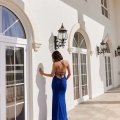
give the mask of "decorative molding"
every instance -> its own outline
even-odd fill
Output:
[[[79,25],[80,23],[80,28],[84,30],[85,30],[85,22],[82,20],[78,20]]]
[[[90,52],[91,57],[94,53],[94,51],[90,51]]]
[[[91,46],[89,38],[85,30],[85,22],[82,20],[78,20],[78,23],[73,26],[70,32],[68,42],[68,52],[71,53],[75,51],[75,47],[74,49],[72,42],[73,44],[73,40],[75,32],[77,32],[77,31],[81,33],[85,39],[87,47],[88,52],[91,51],[92,51],[91,48]],[[91,53],[91,55],[92,55],[92,54]]]
[[[33,16],[31,10],[30,12],[30,8],[26,5],[28,4],[23,0],[0,0],[0,5],[2,5],[6,7],[12,11],[17,15],[24,27],[26,33],[27,39],[27,40],[31,42],[31,44],[40,44],[40,45],[35,45],[34,48],[35,52],[40,46],[41,44],[40,34],[39,31],[38,27],[36,23],[36,21]]]
[[[68,48],[68,51],[71,55],[71,53],[76,51],[77,50],[73,47],[69,47],[71,48]]]
[[[115,57],[114,53],[113,46],[111,42],[110,35],[108,34],[106,34],[105,38],[102,40],[106,43],[107,42],[110,48],[111,54],[114,58]]]
[[[38,51],[39,47],[40,49],[41,43],[33,43],[33,45],[34,51]]]

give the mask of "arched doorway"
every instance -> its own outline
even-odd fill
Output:
[[[72,53],[73,69],[73,82],[74,98],[75,104],[77,104],[89,98],[88,95],[89,90],[88,87],[88,66],[87,62],[88,64],[87,53],[87,49],[86,42],[83,36],[80,32],[76,32],[74,35],[73,42],[73,46],[75,49],[74,53],[73,51]]]
[[[105,77],[106,75],[105,84],[105,89],[108,90],[112,88],[113,86],[113,82],[112,69],[112,59],[111,61],[112,58],[110,48],[108,43],[106,41],[107,49],[107,53],[105,53]]]
[[[3,120],[25,120],[25,105],[26,97],[25,99],[26,83],[26,49],[27,43],[26,36],[23,25],[22,24],[19,19],[15,14],[5,7],[4,6],[0,6],[0,56],[2,56],[0,59],[0,104],[1,102],[0,109],[0,114],[1,112],[0,119]]]

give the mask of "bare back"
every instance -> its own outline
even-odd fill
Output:
[[[69,64],[67,60],[61,60],[63,61],[59,61],[55,63],[55,68],[56,72],[55,70],[55,75],[59,78],[64,77],[66,73],[66,70]]]

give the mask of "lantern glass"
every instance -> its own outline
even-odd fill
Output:
[[[61,40],[62,40],[62,33],[59,33],[58,31],[58,39]]]
[[[120,56],[120,46],[118,46],[117,51]]]
[[[100,47],[103,52],[105,52],[107,49],[106,42],[105,44],[102,40]]]

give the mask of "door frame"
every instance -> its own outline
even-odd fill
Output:
[[[28,87],[27,87],[28,85],[27,80],[28,76],[27,71],[27,56],[26,58],[27,54],[27,39],[16,38],[7,36],[4,36],[0,35],[0,55],[4,56],[2,57],[4,58],[0,59],[0,67],[1,65],[0,69],[1,73],[0,71],[0,79],[4,81],[1,82],[0,80],[1,89],[0,87],[0,90],[2,90],[1,94],[0,98],[1,96],[1,100],[0,103],[1,101],[0,111],[4,111],[3,112],[1,115],[1,120],[5,120],[6,118],[6,86],[5,81],[6,83],[5,74],[5,60],[6,62],[5,57],[5,47],[6,45],[10,46],[19,47],[17,46],[22,47],[24,47],[24,59],[25,63],[24,70],[25,71],[24,78],[24,93],[25,99],[24,97],[25,107],[25,120],[27,120],[28,116],[28,97],[27,93],[28,89],[27,91]]]
[[[87,49],[76,48],[76,50],[72,53],[78,53],[78,66],[79,80],[79,90],[80,98],[75,100],[74,101],[74,105],[76,105],[88,99],[89,99],[89,79],[88,74],[89,76],[88,62],[88,56]],[[80,58],[80,54],[86,54],[86,68],[87,72],[86,70],[87,74],[87,89],[88,95],[82,97],[82,86],[81,73],[81,68],[80,64],[81,62]]]
[[[112,85],[109,86],[109,84],[107,88],[106,83],[106,74],[105,75],[105,83],[104,81],[105,85],[105,91],[107,91],[112,88],[113,88],[113,83],[114,85],[113,80],[113,70],[112,57],[111,53],[105,53],[104,56],[106,57],[110,57],[111,70],[111,73]],[[105,72],[106,72],[106,68],[105,67]],[[107,68],[108,70],[108,65]],[[105,58],[104,59],[105,61]]]

